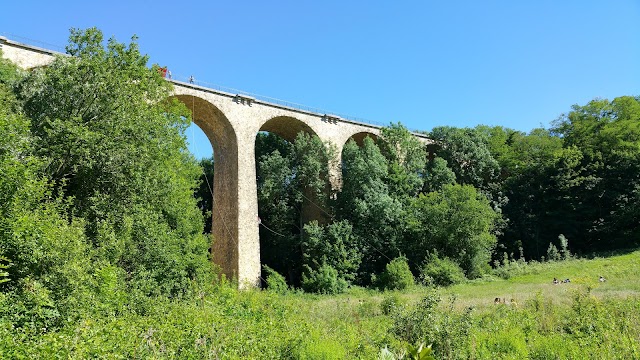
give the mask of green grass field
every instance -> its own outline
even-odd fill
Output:
[[[513,276],[507,280],[491,276],[438,290],[443,298],[455,297],[456,308],[474,307],[481,308],[494,305],[494,298],[513,300],[520,304],[538,295],[558,304],[566,304],[572,300],[572,294],[577,291],[589,291],[594,296],[601,298],[609,297],[624,298],[631,296],[640,296],[640,249],[626,254],[588,259],[572,259],[558,262],[536,263],[529,264],[522,270],[525,274]],[[343,304],[359,305],[365,302],[380,302],[386,295],[394,294],[409,302],[416,301],[428,290],[423,287],[417,286],[409,290],[383,293],[378,291],[355,288],[344,294],[330,297],[326,296],[300,295],[299,301],[309,301],[314,304],[313,308]],[[570,283],[553,284],[554,277],[561,280],[570,279]],[[606,282],[599,282],[600,275],[605,278]]]
[[[292,292],[282,295],[260,290],[236,291],[231,285],[204,290],[198,298],[185,300],[160,298],[148,299],[148,304],[137,304],[138,310],[109,308],[92,310],[54,331],[43,329],[16,329],[11,324],[0,322],[0,358],[117,358],[140,359],[377,359],[385,346],[398,355],[409,345],[432,344],[437,359],[640,359],[640,250],[626,254],[592,259],[573,259],[561,262],[539,263],[520,268],[507,280],[493,277],[441,289],[431,289],[418,286],[403,292],[385,292],[356,288],[335,297]],[[495,305],[495,297],[516,300],[517,306]],[[570,284],[552,285],[553,277],[572,279]],[[608,279],[602,283],[598,281],[600,274]]]
[[[515,276],[507,280],[499,279],[491,281],[481,280],[453,286],[443,291],[443,293],[454,295],[459,299],[460,304],[477,306],[492,305],[495,298],[514,299],[519,302],[525,301],[538,294],[555,302],[566,303],[571,299],[571,293],[577,290],[591,289],[591,294],[600,298],[610,296],[619,297],[636,296],[640,295],[640,251],[636,251],[627,254],[602,258],[587,259],[574,259],[560,262],[540,263],[529,265],[527,270],[528,274]],[[560,280],[569,278],[571,283],[554,285],[553,281],[554,277]],[[607,282],[599,282],[600,275],[605,278]]]
[[[507,279],[488,277],[434,291],[442,298],[438,309],[455,317],[472,307],[473,313],[468,338],[484,344],[460,344],[464,351],[440,352],[441,358],[469,357],[482,358],[527,358],[554,359],[583,357],[588,359],[617,358],[637,358],[640,341],[640,318],[634,313],[640,306],[640,251],[633,251],[626,254],[588,259],[572,259],[558,262],[536,263],[529,264],[515,272],[520,274]],[[402,349],[401,341],[388,335],[393,332],[394,314],[384,315],[381,305],[385,299],[396,298],[403,309],[409,309],[434,290],[417,286],[407,291],[382,292],[357,288],[337,296],[324,296],[304,294],[292,294],[281,298],[289,307],[298,309],[298,315],[319,326],[320,338],[332,337],[332,334],[341,333],[352,339],[359,339],[363,348],[370,350],[386,345]],[[525,344],[511,348],[511,341],[527,338],[520,325],[533,322],[525,327],[538,328]],[[593,334],[576,333],[570,325],[583,321],[592,321]],[[502,341],[507,344],[503,356],[492,356],[501,349],[488,346]],[[495,305],[494,298],[514,300],[515,306]],[[631,338],[618,338],[622,326]],[[554,279],[570,279],[570,283],[552,284]],[[485,334],[495,332],[497,339]],[[597,341],[603,348],[593,346]],[[607,281],[599,282],[600,275]],[[580,316],[581,306],[585,313]],[[484,318],[492,319],[485,323]]]

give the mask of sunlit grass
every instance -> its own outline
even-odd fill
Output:
[[[554,302],[565,303],[571,299],[571,294],[577,290],[585,290],[590,289],[592,294],[599,297],[608,296],[619,296],[640,295],[640,250],[628,254],[603,258],[588,259],[573,259],[559,262],[539,263],[528,265],[530,273],[513,277],[507,280],[502,279],[480,280],[454,286],[444,290],[444,294],[455,294],[460,304],[477,306],[492,305],[495,298],[514,299],[518,302],[525,301],[538,294]],[[569,279],[570,283],[553,284],[554,277],[560,280]],[[599,282],[600,275],[605,278],[606,282]]]
[[[505,279],[492,276],[438,290],[443,298],[454,298],[456,308],[493,306],[496,298],[513,300],[519,305],[538,295],[558,304],[568,304],[576,291],[590,291],[592,295],[600,298],[609,297],[617,297],[640,296],[640,249],[627,254],[589,259],[573,259],[555,262],[537,263],[526,265],[525,274]],[[387,295],[378,291],[355,287],[345,294],[330,297],[304,294],[298,295],[297,301],[314,304],[309,309],[311,315],[316,314],[320,317],[335,315],[335,311],[353,311],[367,302],[380,303]],[[388,292],[396,295],[410,303],[418,300],[429,290],[419,285],[409,290],[400,292]],[[560,280],[569,279],[570,283],[553,284],[554,277]],[[605,278],[606,282],[599,282],[600,275]]]
[[[440,325],[432,328],[421,323],[425,316],[407,317],[433,289],[417,286],[406,291],[383,292],[355,287],[343,294],[333,296],[308,294],[293,291],[283,295],[261,290],[238,291],[232,286],[222,286],[191,300],[150,299],[145,313],[125,311],[116,316],[90,312],[83,318],[57,331],[28,339],[0,324],[0,357],[45,358],[74,358],[107,357],[115,353],[124,358],[283,358],[365,359],[376,358],[382,348],[388,347],[398,352],[405,348],[408,341],[394,330],[398,326],[408,326],[415,322],[423,324],[413,329],[438,330],[437,337],[424,339],[443,351],[449,335],[456,336],[452,351],[480,359],[499,358],[495,351],[503,351],[506,358],[526,358],[526,354],[550,353],[547,358],[578,358],[596,350],[598,358],[638,358],[640,294],[640,250],[623,255],[592,259],[573,259],[561,262],[534,264],[518,271],[523,274],[506,280],[493,277],[437,290],[441,299],[438,310],[427,314]],[[494,298],[516,299],[516,306],[494,305]],[[571,279],[571,283],[552,285],[553,277]],[[380,304],[394,302],[393,310],[385,312]],[[468,307],[473,307],[468,318],[462,317]],[[600,274],[608,279],[602,283],[598,281]],[[524,332],[531,333],[525,341]],[[616,337],[625,334],[621,341]]]

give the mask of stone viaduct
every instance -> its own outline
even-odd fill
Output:
[[[272,132],[291,142],[300,131],[315,135],[325,142],[335,145],[339,155],[346,142],[351,138],[360,143],[367,135],[376,136],[380,134],[380,126],[347,120],[330,114],[317,113],[254,98],[250,96],[226,92],[169,79],[174,85],[173,95],[192,110],[194,121],[208,137],[213,147],[215,170],[213,189],[214,194],[213,225],[213,260],[229,278],[237,278],[241,287],[258,285],[261,269],[255,155],[255,142],[258,131]],[[0,46],[3,56],[24,69],[45,66],[57,56],[67,56],[58,52],[21,43],[0,37]],[[331,172],[333,186],[337,188],[340,182],[340,169],[334,166]],[[429,142],[425,135],[415,134],[425,143]]]

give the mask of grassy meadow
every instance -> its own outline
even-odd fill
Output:
[[[495,298],[515,299],[519,303],[530,299],[538,295],[551,300],[557,304],[568,304],[571,300],[571,294],[577,291],[585,291],[590,290],[590,294],[598,298],[612,297],[621,298],[640,295],[640,252],[636,251],[622,255],[589,259],[573,259],[559,262],[539,263],[530,263],[521,268],[512,270],[515,275],[507,280],[499,279],[483,279],[453,286],[446,289],[442,293],[456,296],[460,305],[482,307],[488,305],[492,305]],[[553,284],[554,277],[560,280],[570,279],[570,283]],[[607,280],[603,283],[599,282],[600,275]]]
[[[404,292],[384,292],[354,288],[338,296],[313,295],[296,292],[278,294],[268,291],[236,291],[230,283],[203,290],[195,300],[149,298],[136,305],[120,308],[109,306],[86,313],[57,331],[15,329],[2,325],[0,329],[0,358],[73,358],[276,359],[372,359],[381,358],[381,349],[388,348],[398,359],[409,344],[431,343],[437,359],[573,359],[631,359],[640,357],[640,262],[640,250],[622,255],[591,259],[573,259],[561,262],[535,263],[510,270],[515,274],[508,279],[488,278],[441,289],[435,289],[417,286]],[[493,304],[496,297],[515,300],[516,304]],[[552,285],[553,277],[571,279],[571,283]],[[606,282],[598,282],[600,274],[606,278]]]

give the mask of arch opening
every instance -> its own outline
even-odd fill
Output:
[[[268,132],[276,134],[288,142],[293,142],[298,134],[302,132],[312,135],[317,135],[311,128],[311,127],[302,121],[289,116],[278,116],[270,119],[263,124],[260,129],[261,132]]]
[[[370,137],[375,142],[380,138],[376,134],[368,132],[359,132],[354,134],[346,141],[353,140],[354,140],[358,146],[362,147],[364,140],[366,137]]]
[[[261,264],[269,267],[285,277],[287,283],[293,286],[300,286],[303,269],[302,240],[304,225],[313,220],[324,222],[326,202],[324,198],[324,188],[319,191],[317,184],[309,187],[301,169],[305,164],[301,152],[309,152],[314,157],[326,155],[326,148],[309,125],[295,118],[282,116],[270,119],[261,126],[255,140],[256,181],[258,200],[258,210],[260,221],[260,252]],[[323,169],[315,180],[320,179],[328,184],[328,169]],[[296,142],[299,132],[308,135],[300,144]],[[265,279],[268,273],[262,268],[262,278]]]

